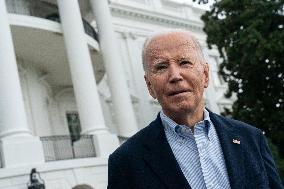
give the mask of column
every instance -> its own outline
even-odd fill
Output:
[[[2,159],[4,163],[4,167],[16,166],[20,164],[44,163],[42,146],[39,138],[32,136],[29,130],[26,117],[23,98],[20,83],[19,73],[18,72],[16,59],[8,17],[5,1],[0,1],[0,43],[1,41],[0,50],[0,60],[1,64],[0,75],[0,134],[1,143]]]
[[[214,79],[216,79],[213,74],[214,74],[214,69],[217,73],[218,71],[218,66],[216,61],[215,58],[211,58],[210,55],[211,53],[212,55],[212,50],[210,54],[210,49],[207,49],[207,45],[205,41],[204,43],[201,43],[201,45],[205,59],[207,60],[209,65],[210,65],[209,76],[210,80],[209,81],[209,85],[204,94],[203,97],[205,100],[205,104],[210,110],[215,112],[219,114],[220,112],[220,108],[218,104],[219,104],[223,96],[222,97],[219,93],[218,95],[218,89],[215,83],[214,84]],[[218,57],[218,53],[217,52],[214,56]],[[212,62],[213,61],[215,62]]]
[[[108,78],[108,84],[110,88],[114,110],[115,116],[115,120],[117,124],[118,128],[118,135],[124,137],[129,137],[138,131],[135,113],[134,112],[128,87],[126,81],[123,68],[120,57],[118,53],[117,43],[114,34],[114,30],[112,24],[111,16],[107,0],[90,0],[90,3],[95,16],[96,21],[99,32],[99,38],[101,51],[105,66]]]
[[[127,49],[130,59],[132,63],[131,65],[132,67],[134,78],[133,76],[133,81],[134,81],[137,93],[137,96],[139,100],[139,107],[140,107],[138,111],[140,117],[140,121],[139,126],[145,126],[152,121],[156,116],[156,112],[154,115],[153,113],[152,106],[151,102],[152,98],[149,94],[146,85],[142,85],[145,83],[144,78],[144,73],[142,61],[141,56],[141,50],[139,47],[142,42],[143,44],[145,40],[144,38],[140,38],[140,39],[132,33],[124,33]]]
[[[95,145],[97,153],[100,156],[108,155],[111,152],[118,146],[118,140],[116,136],[109,133],[105,125],[96,84],[95,77],[90,56],[82,21],[79,5],[77,0],[58,0],[59,11],[67,54],[68,58],[77,106],[79,113],[82,129],[82,134],[93,134],[95,138]]]

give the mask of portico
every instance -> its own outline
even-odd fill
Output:
[[[0,50],[0,59],[2,63],[0,85],[1,89],[0,98],[1,98],[0,109],[3,116],[0,120],[0,135],[2,142],[2,149],[4,153],[2,166],[5,167],[34,162],[36,164],[44,162],[43,149],[38,134],[43,132],[38,130],[48,130],[51,135],[56,132],[55,125],[52,125],[54,112],[43,109],[38,103],[45,103],[46,99],[42,95],[41,83],[45,83],[51,91],[49,95],[54,95],[59,88],[60,85],[54,83],[57,70],[45,69],[46,66],[34,65],[30,63],[28,53],[18,48],[20,44],[16,44],[16,51],[13,43],[10,19],[12,15],[8,15],[6,1],[2,1],[0,5],[1,11],[1,21],[0,38],[3,43]],[[103,63],[98,59],[93,59],[89,49],[90,45],[85,34],[78,0],[60,0],[49,2],[52,4],[57,4],[60,17],[61,27],[57,33],[63,35],[64,46],[68,65],[61,64],[67,68],[55,66],[56,69],[70,69],[70,83],[74,91],[74,95],[76,103],[75,108],[78,112],[79,116],[82,135],[92,135],[97,157],[107,157],[119,144],[117,135],[110,132],[105,122],[98,91],[96,79],[102,80],[102,76],[97,77],[93,61]],[[100,45],[95,45],[97,49],[101,46],[102,61],[103,59],[106,69],[108,82],[113,100],[114,116],[117,122],[118,136],[129,137],[135,133],[138,129],[135,116],[127,86],[124,76],[120,74],[122,66],[117,61],[119,56],[115,53],[113,30],[107,3],[103,1],[91,0],[92,10],[96,15],[100,38]],[[25,72],[35,72],[35,78],[41,78],[39,83],[29,75],[23,75],[27,82],[21,81],[19,70],[30,70]],[[39,129],[39,122],[46,118],[46,123],[45,128]],[[33,154],[25,158],[17,159],[22,153],[29,154]],[[37,156],[32,153],[25,153],[31,149],[37,149]],[[52,106],[54,98],[48,97],[48,105]],[[28,92],[28,88],[32,86],[39,91]],[[8,150],[18,145],[22,150]],[[18,137],[18,142],[14,144],[15,137]],[[17,20],[16,15],[13,15],[12,19]],[[102,21],[107,17],[108,21]],[[101,71],[97,73],[101,76]],[[124,123],[128,123],[127,128]],[[25,96],[28,94],[30,99]]]

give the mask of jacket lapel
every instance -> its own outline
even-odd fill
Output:
[[[160,117],[159,115],[158,118],[148,127],[152,127],[151,134],[150,132],[147,140],[146,138],[144,144],[145,146],[144,159],[151,168],[165,184],[170,189],[176,188],[191,189],[179,166],[169,145],[166,138]]]
[[[243,141],[239,134],[239,131],[235,129],[231,126],[230,122],[219,116],[211,112],[210,113],[210,118],[214,125],[221,145],[224,156],[226,166],[230,182],[231,188],[232,189],[239,189],[243,188],[245,179],[244,180],[243,153],[242,146],[245,145],[241,142]]]

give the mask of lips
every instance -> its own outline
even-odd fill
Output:
[[[185,89],[182,89],[178,90],[172,91],[167,94],[170,96],[172,96],[184,93],[191,92],[190,90]]]

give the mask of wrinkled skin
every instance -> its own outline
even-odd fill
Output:
[[[173,33],[162,34],[153,38],[147,46],[145,50],[145,62],[146,66],[145,75],[145,79],[150,95],[160,103],[165,114],[179,124],[184,124],[191,127],[199,121],[203,119],[203,112],[204,106],[203,97],[204,89],[207,88],[209,79],[209,68],[207,63],[205,63],[195,42],[189,34],[182,32],[171,32]]]

